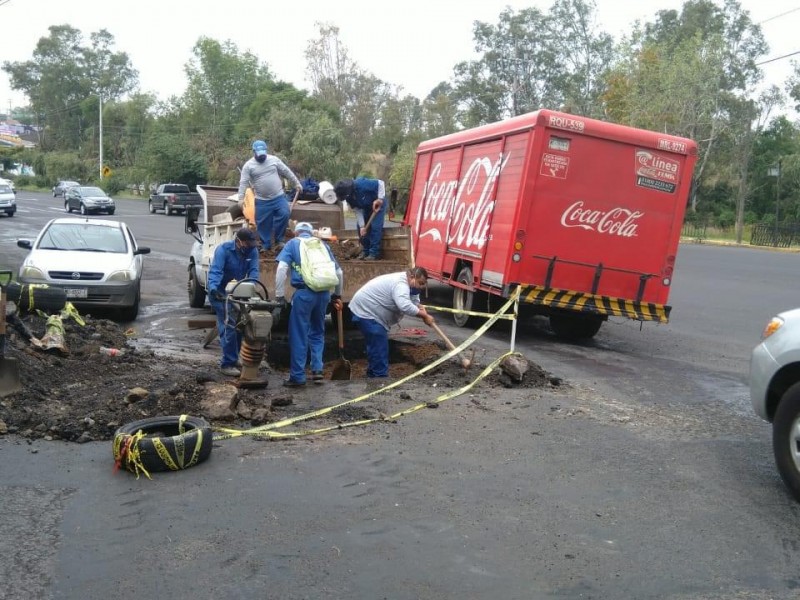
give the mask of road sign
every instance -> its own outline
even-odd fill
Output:
[[[104,166],[102,170],[102,175],[103,177],[107,177],[111,176],[112,172],[112,171],[108,166]]]

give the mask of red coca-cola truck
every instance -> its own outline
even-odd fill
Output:
[[[570,339],[591,338],[610,315],[642,321],[667,322],[671,308],[667,303],[698,148],[692,140],[548,110],[542,110],[423,142],[418,147],[410,196],[403,222],[410,226],[416,264],[427,269],[430,277],[454,288],[454,309],[489,311],[492,297],[507,297],[516,286],[522,286],[522,300],[529,309],[548,316],[554,333]],[[469,319],[469,315],[455,314],[455,322],[463,327]]]

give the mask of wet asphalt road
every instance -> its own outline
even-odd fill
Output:
[[[749,354],[770,315],[796,305],[799,255],[741,248],[682,245],[676,269],[671,323],[660,327],[619,320],[605,324],[594,341],[581,346],[557,342],[538,318],[521,322],[516,346],[535,362],[571,384],[564,389],[498,392],[490,397],[461,397],[397,422],[291,442],[226,441],[217,444],[208,463],[149,481],[113,472],[110,443],[67,444],[0,437],[0,598],[314,598],[795,598],[800,597],[798,507],[785,492],[772,464],[769,427],[752,415],[746,385]],[[130,224],[140,243],[154,248],[146,263],[143,313],[135,326],[145,335],[156,329],[189,339],[179,326],[185,310],[185,264],[191,239],[183,233],[183,218],[146,214],[146,204],[120,200],[117,216]],[[21,192],[18,216],[0,220],[0,262],[16,267],[25,253],[12,244],[16,237],[33,236],[47,217],[58,216],[58,201]],[[479,341],[490,356],[508,347],[509,327],[500,325]],[[342,388],[325,387],[336,402],[364,390],[354,381]],[[332,403],[318,395],[298,400],[314,408]],[[455,340],[464,339],[465,330],[446,329]],[[432,299],[445,302],[447,293],[439,288]]]

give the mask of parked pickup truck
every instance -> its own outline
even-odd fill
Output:
[[[191,206],[203,207],[203,202],[200,194],[191,192],[188,186],[184,184],[167,183],[159,185],[155,193],[150,195],[149,204],[149,209],[150,213],[154,213],[159,210],[163,212],[167,217],[175,213],[185,213],[187,208]]]
[[[193,209],[187,213],[185,231],[195,238],[188,264],[189,278],[188,285],[189,303],[192,308],[201,308],[205,305],[207,275],[214,252],[218,245],[233,238],[237,230],[246,225],[245,218],[232,218],[226,209],[236,204],[237,188],[202,185],[197,188],[203,199],[203,216]],[[352,318],[348,305],[354,293],[369,280],[383,274],[406,270],[412,265],[411,242],[408,227],[390,227],[385,229],[382,241],[382,261],[340,260],[344,278],[342,300],[344,304],[343,319],[345,326],[349,326]],[[358,230],[346,229],[342,204],[338,203],[331,205],[320,203],[297,204],[292,210],[291,218],[297,221],[308,221],[315,227],[330,227],[338,239],[337,244],[358,243]],[[271,296],[275,296],[275,276],[276,264],[273,259],[262,258],[260,262],[260,279]],[[287,286],[285,299],[290,300],[293,289]]]

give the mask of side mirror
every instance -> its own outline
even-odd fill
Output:
[[[139,255],[150,254],[151,252],[151,248],[147,247],[139,247],[134,251],[134,255]]]
[[[21,248],[28,249],[28,250],[32,249],[32,244],[31,240],[27,239],[18,239],[17,242],[17,246]]]
[[[185,233],[189,234],[193,234],[198,233],[197,221],[199,216],[200,210],[199,206],[191,206],[187,208],[185,218]]]

